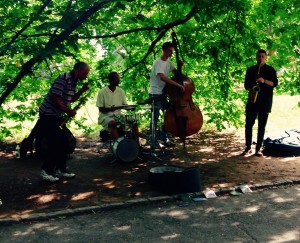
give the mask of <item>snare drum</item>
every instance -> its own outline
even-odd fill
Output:
[[[112,151],[115,157],[120,160],[124,162],[131,162],[135,160],[138,156],[139,152],[139,146],[136,141],[130,138],[123,137],[119,137],[119,138],[115,140],[112,146]]]

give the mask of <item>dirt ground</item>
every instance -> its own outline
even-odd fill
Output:
[[[162,194],[148,184],[148,172],[150,168],[163,165],[179,165],[185,167],[198,166],[200,170],[203,189],[209,188],[213,189],[232,186],[240,184],[248,184],[300,179],[300,157],[274,157],[268,156],[260,157],[252,156],[244,157],[240,155],[243,148],[244,141],[242,136],[232,133],[222,133],[206,130],[188,139],[186,151],[180,144],[173,148],[166,148],[163,155],[158,156],[164,161],[161,162],[143,154],[133,162],[129,163],[120,162],[110,163],[114,158],[111,149],[94,140],[89,140],[82,138],[78,138],[78,145],[72,157],[68,162],[69,170],[76,173],[76,178],[71,180],[63,180],[54,184],[42,181],[39,176],[42,160],[38,159],[16,159],[14,154],[15,144],[0,144],[0,198],[2,202],[0,206],[0,218],[11,217],[18,217],[32,214],[85,206],[89,206],[129,200],[142,197],[158,196]]]

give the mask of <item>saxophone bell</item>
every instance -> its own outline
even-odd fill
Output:
[[[253,92],[259,92],[260,91],[260,87],[259,84],[256,85],[252,87]]]
[[[251,100],[251,103],[254,104],[255,104],[257,99],[258,93],[259,91],[260,93],[260,87],[258,83],[256,85],[252,87],[252,96],[253,96]]]

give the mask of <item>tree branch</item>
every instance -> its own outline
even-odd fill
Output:
[[[155,31],[159,31],[163,28],[161,27],[145,27],[143,28],[138,28],[124,31],[118,32],[114,34],[100,35],[93,36],[89,37],[79,37],[79,39],[98,39],[109,38],[116,37],[127,34],[143,31],[148,31],[150,30]]]
[[[3,49],[0,52],[0,56],[3,56],[5,54],[5,50],[12,45],[23,32],[37,19],[44,10],[50,3],[53,0],[46,0],[35,15],[35,16],[31,18],[29,22],[23,26],[23,27],[20,31],[16,32],[16,33],[11,39],[11,41],[7,44],[1,47],[0,49]]]
[[[122,72],[123,74],[127,72],[129,70],[144,62],[151,53],[153,50],[158,41],[162,39],[166,32],[168,31],[176,26],[183,24],[192,18],[198,11],[198,7],[196,6],[194,6],[191,10],[185,17],[184,19],[180,19],[162,26],[162,27],[158,29],[161,29],[161,31],[159,35],[154,39],[149,47],[147,52],[141,60],[133,64],[126,69]]]
[[[21,70],[12,83],[8,84],[6,88],[3,92],[0,97],[0,107],[6,99],[19,83],[23,77],[27,75],[31,72],[32,68],[36,63],[40,63],[45,57],[52,55],[56,52],[56,48],[69,37],[71,33],[85,22],[89,18],[107,4],[113,2],[109,0],[100,1],[86,11],[80,16],[67,28],[59,34],[50,39],[44,48],[40,50],[36,56],[32,58],[23,65]],[[135,63],[125,70],[124,69],[123,73],[145,61],[149,55],[153,50],[156,44],[165,34],[169,30],[174,27],[182,24],[186,22],[194,16],[198,12],[198,7],[194,6],[184,19],[180,19],[157,28],[154,30],[160,30],[160,32],[156,39],[152,42],[145,55],[140,61]],[[122,1],[120,0],[115,0],[115,2]]]
[[[6,88],[2,93],[0,97],[0,107],[6,99],[19,83],[23,77],[27,75],[31,72],[32,68],[35,64],[40,62],[49,55],[53,54],[58,46],[69,37],[69,35],[90,17],[108,3],[113,2],[110,0],[104,0],[99,2],[91,7],[75,20],[73,23],[50,42],[50,40],[47,44],[36,56],[32,58],[23,65],[21,70],[12,83],[8,84]],[[115,0],[118,1],[120,0]]]

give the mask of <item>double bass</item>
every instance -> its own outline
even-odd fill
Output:
[[[164,119],[164,127],[166,131],[170,133],[175,137],[179,137],[182,141],[185,149],[185,141],[186,137],[197,133],[201,128],[203,124],[203,117],[201,112],[198,106],[193,102],[192,98],[192,94],[195,90],[195,86],[193,81],[187,76],[182,74],[182,69],[183,63],[179,59],[178,47],[177,46],[178,42],[177,37],[175,32],[172,32],[172,40],[176,54],[177,69],[175,75],[171,79],[176,82],[185,87],[185,93],[179,88],[169,84],[166,85],[166,92],[169,97],[169,106],[166,111]]]

